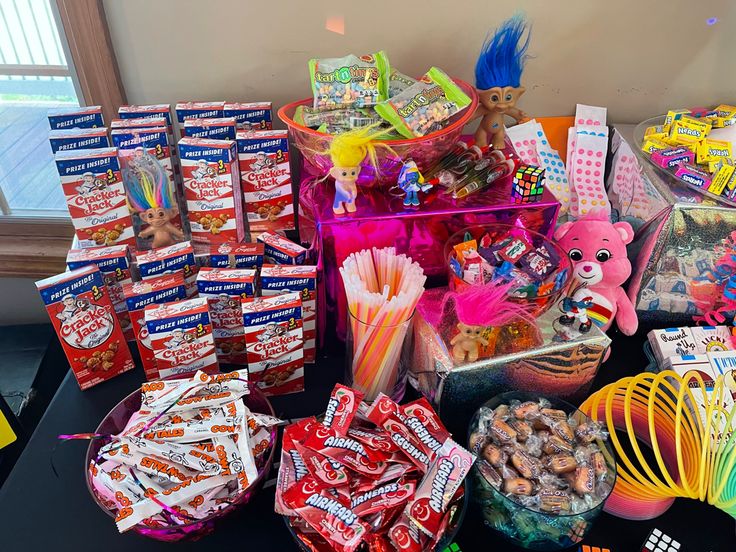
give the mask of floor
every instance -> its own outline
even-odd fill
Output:
[[[47,118],[47,111],[52,108],[69,104],[46,102],[33,103],[0,101],[0,186],[12,210],[60,209],[66,212],[66,207],[48,140],[49,128]]]

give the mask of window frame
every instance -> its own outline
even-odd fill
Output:
[[[118,107],[126,102],[125,94],[110,36],[102,0],[50,0],[50,5],[55,18],[66,57],[75,71],[69,70],[81,105],[101,105],[105,120],[109,121],[116,116]],[[44,277],[64,271],[67,250],[71,247],[74,234],[73,226],[68,214],[57,211],[33,211],[33,217],[27,211],[17,210],[10,211],[7,204],[1,206],[0,212],[11,212],[7,215],[0,215],[0,277]],[[16,70],[29,70],[19,66]],[[0,193],[0,203],[5,200]]]

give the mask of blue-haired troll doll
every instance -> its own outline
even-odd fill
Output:
[[[526,89],[520,85],[521,75],[527,58],[526,53],[530,38],[526,20],[519,14],[506,21],[485,40],[475,67],[476,85],[479,97],[479,105],[476,114],[483,117],[475,134],[476,144],[481,147],[491,144],[495,149],[503,149],[505,137],[504,119],[506,115],[521,123],[528,115],[516,107],[516,102]]]

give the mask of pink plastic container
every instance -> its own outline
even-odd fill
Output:
[[[404,160],[410,158],[414,160],[421,171],[426,170],[449,151],[460,138],[463,128],[472,118],[478,104],[478,97],[476,91],[470,84],[458,79],[453,79],[471,99],[470,105],[450,119],[450,123],[441,130],[418,138],[382,141],[376,141],[391,147],[395,155],[383,148],[377,148],[380,178],[375,178],[375,172],[370,165],[364,165],[358,180],[360,186],[394,183]],[[330,158],[314,152],[326,150],[333,135],[322,133],[296,123],[293,119],[294,112],[299,105],[312,105],[312,97],[284,105],[278,112],[278,116],[288,127],[290,142],[299,149],[307,164],[313,168],[317,176],[325,175],[332,166]]]

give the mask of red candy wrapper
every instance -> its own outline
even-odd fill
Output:
[[[320,491],[316,482],[310,477],[305,477],[284,494],[284,500],[290,507],[331,544],[333,548],[339,552],[351,552],[357,549],[365,537],[369,529],[349,507],[326,491]]]
[[[424,543],[428,540],[420,531],[416,524],[413,523],[406,514],[402,514],[398,521],[393,525],[389,531],[389,538],[396,549],[402,552],[424,552]]]
[[[415,483],[411,482],[403,483],[397,482],[393,482],[384,486],[368,491],[353,498],[351,502],[351,508],[358,516],[363,517],[387,509],[392,508],[405,502],[414,494],[415,488]]]
[[[330,397],[322,424],[325,426],[334,430],[340,435],[346,435],[354,417],[357,411],[358,404],[362,401],[364,395],[360,392],[340,384],[337,384],[333,390]]]
[[[426,534],[432,538],[438,537],[442,529],[442,524],[446,509],[468,473],[475,459],[473,455],[449,438],[440,449],[420,484],[415,495],[407,506],[406,512],[409,518]]]
[[[404,423],[413,433],[428,456],[433,459],[436,454],[450,435],[429,403],[424,397],[419,399],[400,408],[405,416]]]
[[[428,455],[423,451],[421,446],[405,425],[393,416],[388,416],[383,423],[383,427],[389,434],[391,439],[400,450],[422,473],[426,473],[428,469],[430,460]]]
[[[348,437],[341,436],[334,430],[323,426],[315,429],[307,439],[305,445],[365,476],[374,479],[378,478],[386,468],[386,464],[380,461],[375,452],[366,450],[361,443]]]

